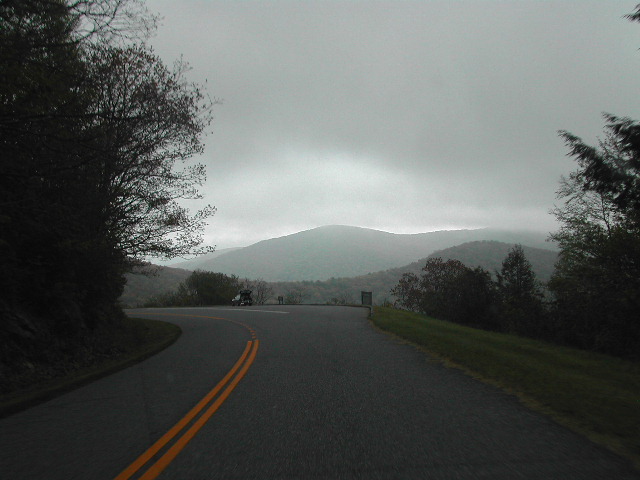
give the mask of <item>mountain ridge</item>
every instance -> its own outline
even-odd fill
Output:
[[[390,296],[389,291],[406,271],[419,275],[428,257],[440,256],[444,259],[455,258],[470,267],[480,266],[493,273],[501,268],[501,263],[515,243],[521,244],[539,279],[545,282],[550,277],[557,255],[557,250],[554,245],[546,241],[546,234],[485,229],[430,232],[426,234],[395,234],[358,228],[353,229],[339,227],[323,229],[319,232],[311,230],[301,237],[296,234],[288,235],[288,242],[309,238],[325,243],[325,248],[320,254],[312,255],[307,259],[307,263],[314,261],[322,263],[327,255],[327,244],[338,250],[344,243],[344,235],[355,232],[363,234],[368,239],[369,249],[357,244],[370,256],[376,249],[369,245],[384,238],[389,239],[404,238],[405,242],[391,246],[398,250],[405,248],[402,254],[378,263],[398,262],[378,269],[374,263],[362,268],[362,258],[353,258],[345,270],[358,265],[357,274],[342,274],[339,269],[330,270],[335,261],[324,270],[325,279],[304,278],[300,280],[269,280],[265,274],[263,278],[279,290],[274,295],[283,294],[298,281],[317,291],[304,300],[306,301],[324,303],[348,293],[355,302],[361,290],[374,291],[374,301],[380,303]],[[142,305],[152,297],[176,290],[180,282],[185,280],[193,270],[220,271],[214,264],[212,269],[204,262],[195,265],[193,269],[184,268],[188,262],[163,267],[150,266],[158,270],[156,276],[127,274],[127,284],[119,302],[129,306]],[[287,262],[286,241],[270,252],[274,256],[271,263]],[[424,244],[422,235],[433,240],[426,245],[431,251],[418,254],[410,246],[415,242]],[[234,271],[233,265],[224,273],[254,280],[261,276]],[[235,256],[246,248],[216,252],[215,258],[223,258],[227,255]],[[491,240],[463,240],[472,236],[499,237],[507,241]],[[305,268],[304,263],[285,266],[292,272],[296,268]],[[296,250],[310,249],[312,244],[303,242]],[[336,257],[340,260],[349,254],[353,255],[353,244],[345,254]],[[278,248],[282,251],[276,260],[275,253]],[[380,251],[386,251],[381,245],[374,246]],[[335,235],[331,242],[326,241],[331,235]],[[261,247],[269,244],[269,240],[265,240]],[[438,244],[445,244],[440,248],[432,248]],[[196,260],[207,260],[206,255]]]
[[[337,225],[329,225],[261,241],[246,247],[227,251],[212,258],[203,260],[196,258],[173,266],[189,270],[199,269],[237,275],[242,278],[261,278],[267,281],[286,281],[325,280],[331,278],[352,277],[408,264],[419,258],[425,258],[435,251],[470,241],[491,240],[540,248],[552,249],[553,245],[546,242],[547,233],[528,231],[513,231],[493,229],[449,230],[411,234],[398,234],[360,227]]]
[[[398,282],[404,273],[412,273],[420,276],[428,258],[440,257],[444,260],[455,259],[472,268],[480,266],[495,276],[495,272],[500,270],[502,262],[514,245],[495,241],[475,241],[465,243],[434,252],[429,256],[399,267],[352,277],[333,278],[323,281],[269,282],[274,296],[285,295],[290,290],[302,288],[305,292],[304,301],[310,303],[330,303],[338,299],[352,303],[360,301],[358,297],[361,291],[373,291],[375,304],[381,304],[386,301],[393,301],[390,291]],[[192,273],[186,270],[168,267],[157,267],[157,276],[127,275],[128,281],[120,303],[131,306],[140,305],[159,294],[177,290],[179,283],[184,281]],[[553,272],[558,252],[533,247],[523,246],[524,253],[539,281],[546,282]]]
[[[167,265],[167,267],[183,269],[192,271],[199,269],[201,265],[206,265],[209,261],[233,251],[241,249],[245,247],[236,247],[234,248],[229,248],[217,250],[191,259]]]
[[[433,252],[429,256],[402,266],[349,278],[332,278],[326,281],[280,282],[270,282],[275,294],[280,294],[298,286],[307,292],[303,302],[314,303],[330,303],[335,298],[345,298],[358,304],[360,291],[372,291],[375,305],[394,300],[390,291],[398,282],[404,273],[412,273],[420,277],[424,266],[429,258],[441,257],[444,261],[451,259],[459,260],[469,268],[480,267],[490,272],[495,280],[495,273],[500,271],[502,263],[515,244],[493,241],[472,241]],[[554,266],[559,252],[535,247],[523,246],[523,250],[532,267],[537,279],[543,283],[549,280],[554,270]]]

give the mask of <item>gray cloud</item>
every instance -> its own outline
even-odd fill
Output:
[[[491,226],[554,230],[555,224],[548,211],[554,205],[558,178],[574,168],[556,131],[565,128],[593,142],[602,129],[602,111],[639,118],[640,100],[637,94],[640,28],[621,17],[635,8],[635,2],[605,1],[375,1],[245,2],[188,0],[152,0],[148,6],[165,17],[163,25],[151,43],[167,62],[183,54],[193,67],[192,79],[203,82],[207,78],[209,94],[223,99],[202,161],[209,166],[209,179],[204,190],[206,201],[219,207],[207,233],[207,239],[221,248],[245,245],[258,240],[326,224],[349,224],[399,232],[416,232],[445,228]]]

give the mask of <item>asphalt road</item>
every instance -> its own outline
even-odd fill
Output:
[[[161,479],[640,479],[629,463],[522,406],[516,399],[456,371],[428,361],[424,354],[373,329],[366,319],[367,310],[347,307],[275,306],[131,311],[135,314],[176,322],[183,330],[183,336],[171,347],[142,363],[23,412],[0,420],[0,478],[13,480],[114,479],[173,427],[237,365],[236,376],[244,369],[245,376],[227,383],[212,401],[236,383],[226,399],[176,456],[162,465]],[[194,424],[198,416],[131,478],[140,478]],[[248,348],[256,354],[252,364],[243,353]]]

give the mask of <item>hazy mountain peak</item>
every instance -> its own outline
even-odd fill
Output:
[[[232,250],[209,258],[204,257],[180,263],[180,268],[208,270],[252,278],[262,278],[269,281],[321,280],[333,277],[350,277],[388,269],[407,264],[428,256],[435,251],[472,241],[493,240],[509,243],[520,243],[527,246],[550,249],[553,245],[545,244],[546,233],[536,232],[518,232],[487,229],[465,230],[446,230],[413,234],[397,234],[367,228],[342,225],[327,225],[308,230],[259,242],[244,248]]]

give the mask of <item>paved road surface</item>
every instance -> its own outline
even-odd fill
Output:
[[[239,360],[250,340],[258,353],[250,367],[246,358],[240,364],[249,370],[211,418],[159,475],[159,479],[620,479],[640,479],[640,475],[628,463],[521,406],[517,400],[460,373],[428,361],[423,354],[372,329],[366,318],[367,310],[344,307],[280,306],[276,307],[139,310],[130,313],[176,322],[184,329],[181,339],[168,349],[142,363],[46,403],[0,421],[0,479],[112,480],[168,431],[224,377]],[[137,472],[137,479],[159,455]]]

